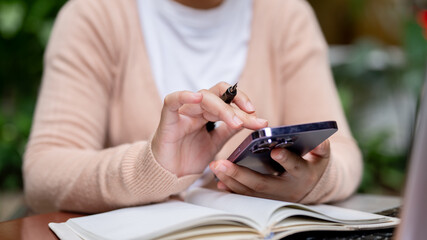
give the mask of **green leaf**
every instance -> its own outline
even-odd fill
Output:
[[[15,35],[20,29],[22,25],[25,14],[25,8],[23,3],[19,1],[13,2],[4,2],[0,3],[0,33],[3,38],[9,39],[15,36]]]

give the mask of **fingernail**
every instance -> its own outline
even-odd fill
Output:
[[[248,101],[246,104],[246,107],[248,111],[254,112],[255,110],[255,109],[252,103]]]
[[[285,155],[283,150],[281,150],[276,154],[275,158],[278,160],[282,160],[284,158],[284,154]]]
[[[223,190],[227,189],[226,188],[225,185],[221,184],[217,184],[218,189]]]
[[[237,126],[239,126],[243,124],[243,122],[236,116],[234,116],[233,119],[234,124]]]
[[[259,118],[256,119],[259,124],[264,125],[267,123],[267,120]]]
[[[221,172],[225,173],[227,171],[227,167],[225,165],[218,163],[215,168],[215,170]]]

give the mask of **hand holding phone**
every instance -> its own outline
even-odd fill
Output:
[[[295,125],[262,128],[251,133],[235,150],[229,157],[228,160],[234,163],[264,174],[280,175],[285,171],[283,167],[271,158],[271,150],[275,148],[285,148],[301,156],[302,156],[309,152],[324,141],[338,130],[337,125],[335,121],[327,121],[323,122],[319,122]]]

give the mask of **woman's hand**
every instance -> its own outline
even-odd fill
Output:
[[[307,154],[303,158],[296,154],[284,149],[276,148],[271,153],[271,157],[276,161],[283,166],[286,171],[281,176],[266,175],[256,172],[244,167],[239,166],[227,160],[220,160],[210,163],[210,168],[216,175],[220,181],[216,184],[219,189],[226,190],[241,194],[260,197],[280,200],[294,202],[298,202],[304,198],[313,188],[319,180],[325,170],[330,159],[330,142],[327,140]]]
[[[180,177],[185,175],[198,173],[202,172],[228,139],[243,127],[251,129],[259,129],[268,125],[266,120],[257,118],[254,114],[255,110],[248,97],[240,90],[230,105],[223,102],[220,97],[227,89],[230,85],[226,83],[220,83],[208,90],[202,90],[197,93],[186,91],[181,91],[172,93],[166,96],[164,102],[160,122],[152,141],[152,149],[155,159],[166,169]],[[222,124],[209,133],[204,125],[209,121],[222,121],[226,124]]]

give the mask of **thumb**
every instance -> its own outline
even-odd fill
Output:
[[[317,158],[329,158],[330,154],[330,143],[328,139],[327,139],[311,151],[310,154]]]
[[[211,133],[212,135],[212,139],[219,147],[219,149],[233,136],[243,128],[240,128],[236,129],[230,127],[226,124],[225,123],[220,121],[215,123],[220,125],[214,129]]]

